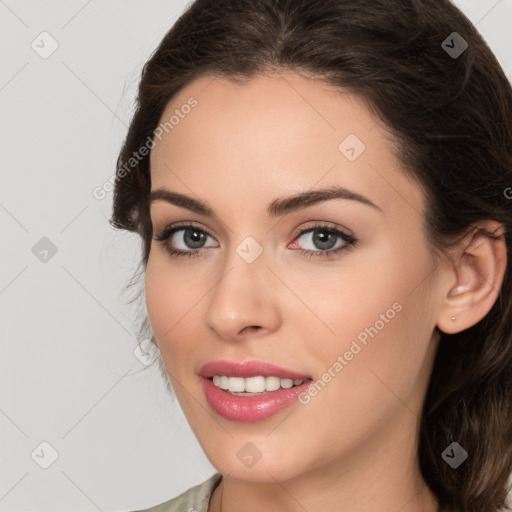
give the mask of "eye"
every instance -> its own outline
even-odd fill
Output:
[[[180,226],[172,226],[165,228],[161,234],[155,237],[155,240],[163,243],[164,247],[170,256],[178,256],[197,257],[202,251],[203,245],[206,238],[211,236],[208,232],[191,224],[187,224]],[[178,248],[175,247],[176,241],[178,241]]]
[[[330,225],[324,223],[314,225],[305,230],[300,231],[293,244],[296,245],[296,241],[303,237],[311,244],[320,248],[318,250],[312,249],[299,249],[298,252],[303,255],[310,257],[328,258],[333,257],[342,251],[356,244],[358,239]],[[208,237],[213,238],[207,231],[192,224],[187,224],[176,226],[170,226],[164,229],[160,235],[154,237],[155,240],[162,243],[168,254],[172,257],[178,257],[185,256],[190,258],[200,256],[206,246],[204,245],[205,241]]]
[[[295,240],[304,239],[314,247],[320,248],[318,249],[299,249],[298,252],[303,255],[310,257],[329,258],[336,256],[340,252],[356,244],[358,240],[352,235],[344,232],[330,225],[324,224],[317,224],[309,228],[301,231]],[[295,241],[293,245],[297,245]]]

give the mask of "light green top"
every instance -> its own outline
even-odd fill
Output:
[[[214,490],[221,481],[222,475],[218,472],[202,483],[190,488],[180,495],[168,501],[147,509],[133,512],[208,512],[209,502]]]

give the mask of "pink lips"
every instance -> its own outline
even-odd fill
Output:
[[[227,360],[219,360],[210,362],[202,366],[199,373],[203,377],[208,378],[214,375],[223,375],[237,377],[266,376],[275,376],[280,378],[301,379],[312,378],[309,376],[268,363],[260,361],[248,361],[239,363]]]
[[[298,397],[312,382],[311,377],[306,375],[271,364],[258,361],[251,361],[240,363],[225,360],[209,362],[201,368],[200,373],[206,400],[214,412],[229,420],[245,422],[253,422],[266,419],[276,414],[292,404],[298,401]],[[250,396],[234,395],[214,385],[212,379],[213,375],[221,375],[237,377],[266,376],[275,376],[280,378],[299,379],[308,379],[300,385],[287,389],[281,389],[274,391],[266,391],[260,394]]]

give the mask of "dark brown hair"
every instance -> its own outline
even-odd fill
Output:
[[[198,0],[188,6],[143,67],[134,116],[118,159],[111,225],[139,234],[143,245],[141,264],[145,270],[153,237],[147,198],[151,187],[149,155],[139,160],[126,173],[126,162],[153,136],[166,105],[182,88],[200,76],[221,76],[240,82],[269,71],[292,70],[359,95],[393,135],[398,159],[406,172],[422,187],[428,203],[423,225],[434,257],[445,258],[448,250],[481,220],[495,219],[504,225],[507,250],[507,267],[499,296],[489,313],[476,325],[453,335],[442,333],[422,413],[418,457],[424,479],[438,498],[443,511],[488,512],[505,508],[508,480],[512,470],[512,252],[511,247],[512,201],[512,88],[493,53],[468,18],[448,0]],[[467,460],[455,470],[443,460],[441,453],[455,440],[469,453]],[[466,51],[456,57],[447,50],[455,45],[452,33],[457,32],[468,44]],[[146,314],[140,332],[149,327]]]

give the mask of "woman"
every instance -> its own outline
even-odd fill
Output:
[[[136,110],[118,160],[112,226],[139,233],[143,242],[142,268],[148,317],[141,325],[141,336],[148,332],[160,351],[162,369],[206,455],[217,471],[211,478],[149,511],[299,511],[495,511],[504,508],[512,465],[512,280],[511,271],[512,179],[512,90],[497,60],[469,20],[447,0],[196,0],[176,22],[143,68]]]

